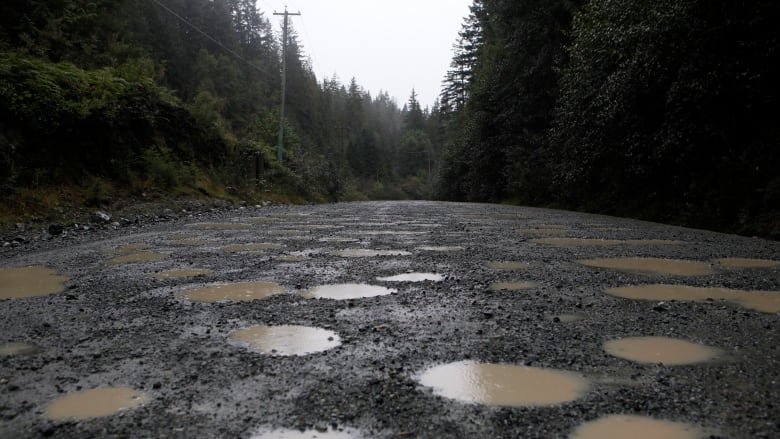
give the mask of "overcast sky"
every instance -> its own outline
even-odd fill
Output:
[[[314,71],[319,81],[336,74],[345,85],[353,78],[375,97],[380,90],[386,90],[402,107],[414,88],[423,107],[432,105],[439,94],[441,83],[452,57],[452,48],[472,0],[257,0],[258,7],[270,18],[276,29],[280,29],[282,17],[270,15],[274,12],[283,12],[286,4],[289,12],[299,12],[303,15],[289,18],[299,36],[305,52],[312,60]]]

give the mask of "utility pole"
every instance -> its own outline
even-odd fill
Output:
[[[288,16],[300,16],[301,12],[293,13],[289,13],[285,5],[285,11],[281,13],[274,12],[273,15],[278,16],[284,16],[283,26],[282,47],[282,74],[281,97],[280,119],[279,136],[277,151],[277,157],[279,162],[282,163],[283,158],[284,147],[283,149],[284,133],[285,110],[286,90],[286,72],[288,29]]]

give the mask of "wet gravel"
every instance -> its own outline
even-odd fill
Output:
[[[605,288],[652,283],[665,283],[750,290],[780,291],[780,268],[730,269],[713,262],[718,258],[737,257],[780,260],[780,243],[623,219],[550,210],[495,205],[418,202],[375,202],[309,206],[270,206],[173,215],[163,221],[130,221],[92,231],[28,239],[0,248],[0,268],[47,265],[68,277],[64,292],[48,296],[0,301],[0,343],[21,342],[38,347],[14,356],[0,356],[0,438],[69,437],[246,438],[267,429],[346,429],[366,438],[421,437],[565,438],[581,423],[612,414],[634,414],[696,424],[716,438],[780,438],[780,313],[761,313],[727,302],[636,301],[606,295]],[[492,407],[449,400],[418,384],[417,376],[428,367],[467,359],[576,371],[593,383],[583,398],[550,407]],[[231,331],[255,325],[307,325],[337,332],[342,346],[306,356],[274,356],[259,354],[228,342]],[[718,347],[725,353],[713,362],[684,366],[636,363],[606,354],[601,345],[608,340],[637,336],[667,336]],[[80,422],[46,420],[45,409],[50,402],[75,390],[122,385],[147,392],[151,400],[139,408]],[[687,277],[637,274],[581,266],[576,260],[620,256],[656,257],[710,262],[717,274]],[[179,290],[233,282],[277,282],[286,293],[248,302],[202,303],[176,298]],[[398,289],[390,295],[348,300],[307,299],[300,292],[319,285],[364,283]],[[557,247],[531,241],[548,235],[581,238],[676,240],[680,244]],[[119,264],[109,262],[125,245],[146,244],[163,259]],[[442,282],[395,283],[375,279],[410,272],[444,274]],[[396,250],[410,254],[342,258],[334,252],[349,249]],[[157,279],[151,274],[178,269],[209,269],[211,273],[190,278]],[[276,243],[282,246],[253,252],[230,252],[225,245]],[[518,291],[493,291],[494,282],[534,282],[534,288]],[[490,261],[518,261],[530,264],[523,270],[489,269]],[[196,223],[239,223],[247,227],[230,230],[189,227]],[[564,313],[580,316],[575,322],[554,318]]]

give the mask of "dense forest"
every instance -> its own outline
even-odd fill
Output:
[[[385,92],[373,97],[354,79],[316,78],[292,23],[287,42],[252,0],[8,0],[0,4],[0,189],[5,209],[13,204],[26,209],[75,191],[79,203],[99,205],[115,197],[157,194],[202,194],[248,200],[318,201],[415,198],[501,202],[584,210],[780,238],[780,127],[772,107],[777,101],[779,3],[769,0],[474,0],[454,47],[451,68],[443,79],[440,101],[423,108],[412,89],[400,104]],[[277,156],[283,52],[287,66],[284,153],[281,161]]]

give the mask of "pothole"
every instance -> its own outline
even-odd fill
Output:
[[[271,249],[277,249],[282,247],[282,245],[273,243],[249,243],[247,244],[238,244],[230,245],[222,247],[223,250],[230,252],[254,252],[266,250]]]
[[[111,259],[109,263],[116,264],[122,264],[144,262],[148,262],[160,260],[168,256],[162,253],[152,252],[140,252],[138,253],[133,253],[120,256]]]
[[[251,436],[250,439],[321,439],[356,439],[360,437],[359,433],[353,430],[347,429],[334,429],[324,426],[318,429],[300,431],[300,430],[281,429],[260,431]]]
[[[121,411],[139,407],[150,399],[144,392],[126,387],[107,387],[75,392],[58,399],[49,404],[46,409],[46,418],[57,421],[83,420],[111,415]]]
[[[570,434],[569,439],[623,439],[627,438],[636,439],[699,439],[704,437],[704,432],[696,426],[685,423],[654,419],[649,417],[632,415],[610,415],[581,425]]]
[[[515,291],[526,290],[535,288],[538,284],[531,282],[525,282],[521,281],[519,282],[498,282],[491,285],[490,289],[494,291]]]
[[[780,261],[759,259],[741,258],[723,258],[715,260],[717,263],[726,268],[767,268],[780,267]]]
[[[708,275],[716,273],[708,263],[696,261],[653,258],[633,257],[625,258],[605,258],[582,260],[576,262],[586,266],[597,268],[605,268],[631,272],[640,274],[663,275],[690,276]]]
[[[747,291],[719,288],[709,288],[674,285],[655,284],[651,285],[633,286],[610,288],[604,291],[611,295],[629,299],[668,301],[674,300],[683,301],[706,302],[712,300],[725,300],[746,308],[761,312],[771,313],[780,312],[780,291]]]
[[[196,230],[208,230],[227,231],[231,231],[248,230],[250,226],[248,224],[238,223],[197,223],[193,224],[190,224],[185,227]]]
[[[50,268],[38,266],[31,267],[11,268],[0,269],[0,300],[5,299],[14,299],[45,296],[62,292],[65,288],[63,283],[69,280],[69,277],[61,275],[55,270]]]
[[[452,252],[461,251],[465,248],[461,246],[422,246],[416,248],[421,251],[442,252]]]
[[[230,340],[245,348],[259,353],[282,356],[305,355],[328,350],[336,347],[341,344],[339,336],[335,332],[320,328],[293,325],[271,326],[258,325],[233,331],[229,336]]]
[[[335,285],[326,285],[314,287],[302,293],[303,297],[310,298],[325,299],[344,300],[374,297],[388,295],[396,292],[398,290],[386,288],[381,286],[374,286],[366,284],[339,284]]]
[[[408,273],[402,274],[386,277],[377,277],[377,280],[381,281],[390,282],[424,282],[426,281],[439,282],[443,280],[444,276],[439,274],[431,273],[424,273],[417,272],[413,273]]]
[[[645,246],[668,245],[678,245],[682,243],[681,241],[664,240],[654,239],[631,239],[627,240],[605,239],[568,238],[542,238],[530,240],[534,243],[565,247],[574,246],[603,246],[603,247],[624,245],[627,246]]]
[[[33,355],[39,353],[43,351],[41,348],[30,344],[18,342],[9,342],[7,343],[0,344],[0,357],[5,357],[27,355]]]
[[[346,249],[344,250],[338,250],[331,253],[334,255],[349,258],[371,257],[390,256],[406,256],[411,254],[410,252],[399,250],[383,250],[361,249]]]
[[[213,273],[213,271],[208,269],[180,269],[178,270],[170,270],[164,271],[150,275],[151,277],[159,279],[167,279],[184,278],[200,276],[207,275]]]
[[[431,387],[436,395],[465,402],[496,406],[549,406],[573,401],[583,396],[590,388],[589,382],[582,376],[573,372],[516,365],[481,363],[470,361],[462,361],[429,368],[418,379],[423,386]]]
[[[487,264],[488,268],[499,270],[523,270],[529,268],[530,264],[525,262],[513,261],[492,261]]]
[[[690,342],[685,340],[663,337],[635,337],[606,341],[603,346],[604,350],[611,355],[639,363],[673,365],[687,365],[710,361],[721,354],[721,350],[708,346]]]
[[[286,290],[276,283],[266,282],[244,282],[240,283],[219,285],[180,291],[176,293],[176,297],[193,301],[210,303],[228,301],[236,302],[258,300],[282,293]]]

